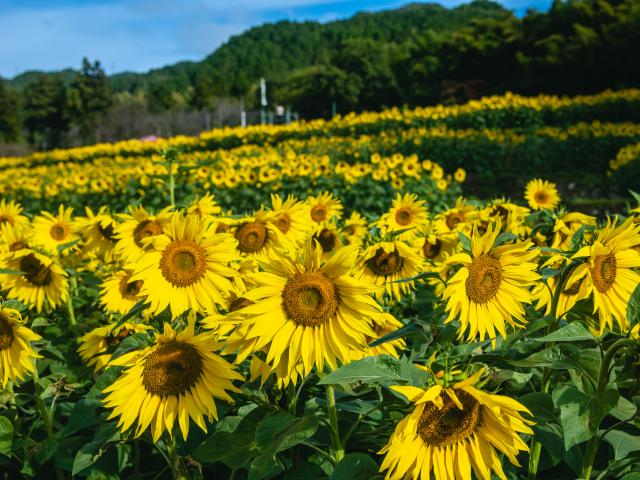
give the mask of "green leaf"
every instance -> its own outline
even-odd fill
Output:
[[[543,342],[570,342],[588,340],[593,340],[594,338],[587,328],[585,328],[580,322],[573,322],[561,328],[550,334],[543,337],[535,338],[536,341]]]
[[[92,441],[84,445],[77,453],[75,457],[72,469],[72,475],[75,475],[91,466],[102,457],[109,447],[109,442],[120,440],[120,433],[116,428],[114,423],[109,423],[97,431]]]
[[[495,241],[493,246],[494,248],[502,245],[508,242],[509,242],[513,241],[517,239],[517,236],[512,233],[508,232],[501,232],[497,237]]]
[[[400,368],[398,360],[388,355],[380,355],[369,357],[355,361],[341,367],[327,375],[317,383],[321,385],[340,384],[345,384],[358,382],[369,383],[382,383],[397,382],[401,380],[399,373]]]
[[[640,323],[640,284],[638,284],[635,289],[630,298],[627,307],[627,319],[630,325],[633,326]]]
[[[559,269],[549,268],[545,268],[540,272],[542,280],[545,280],[551,277],[553,277],[557,275],[561,270]]]
[[[631,452],[640,450],[640,436],[635,436],[625,432],[617,430],[612,430],[605,435],[604,440],[612,446],[614,450],[615,460],[618,460],[627,456]]]
[[[370,480],[376,476],[379,468],[376,462],[369,456],[363,453],[350,453],[345,456],[336,466],[330,477],[330,480],[343,480],[347,479],[352,480]]]
[[[533,354],[526,358],[521,360],[511,360],[508,362],[515,366],[524,368],[531,367],[548,367],[552,369],[557,369],[562,370],[575,368],[576,369],[583,369],[578,360],[580,355],[580,351],[578,347],[570,344],[558,344]]]
[[[73,247],[80,242],[80,239],[77,239],[70,242],[68,242],[64,244],[58,245],[57,248],[58,253],[61,253],[68,249]]]
[[[145,332],[138,332],[134,334],[129,336],[122,340],[116,349],[112,356],[112,360],[113,359],[117,358],[129,352],[134,350],[141,349],[149,345],[149,335]]]
[[[412,323],[402,327],[383,336],[369,344],[369,347],[375,347],[388,342],[401,338],[403,338],[412,333],[418,330],[417,326]]]
[[[24,272],[16,270],[4,268],[0,268],[0,274],[17,275],[23,275],[27,272]]]
[[[638,204],[640,204],[640,194],[630,189],[629,190],[630,194],[632,195]]]
[[[548,421],[556,419],[557,415],[556,416],[553,400],[551,394],[540,392],[532,392],[518,397],[518,401],[528,408],[532,413],[534,418],[539,421],[540,420]]]
[[[0,454],[7,456],[11,456],[12,449],[13,443],[13,436],[14,430],[12,422],[6,417],[0,416]]]
[[[314,463],[309,462],[305,461],[300,463],[296,468],[287,472],[283,480],[323,480],[327,478],[326,475],[320,466]]]
[[[460,238],[460,243],[464,251],[471,252],[471,239],[461,232],[458,232],[459,240]]]

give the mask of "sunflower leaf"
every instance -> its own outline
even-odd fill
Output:
[[[471,252],[471,239],[461,232],[458,232],[458,234],[462,248],[467,252]]]
[[[17,275],[24,275],[26,272],[19,271],[17,270],[2,268],[0,268],[0,274]]]
[[[635,289],[630,298],[627,307],[627,319],[630,325],[633,326],[640,323],[640,284],[638,284]]]
[[[573,322],[546,336],[535,338],[534,341],[545,342],[570,342],[588,340],[593,340],[594,338],[587,328],[585,328],[580,322]]]
[[[388,355],[378,355],[351,362],[328,374],[317,383],[321,385],[346,384],[359,382],[366,383],[380,383],[385,384],[391,382],[397,382],[403,380],[399,374],[400,366],[398,360]]]
[[[0,416],[0,454],[10,457],[12,451],[14,430],[12,422],[7,418],[3,416]]]
[[[350,453],[343,458],[336,466],[333,472],[329,478],[329,480],[339,480],[343,479],[358,480],[370,480],[376,478],[378,471],[378,465],[371,457],[363,453]]]

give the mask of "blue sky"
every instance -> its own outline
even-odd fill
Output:
[[[327,21],[348,17],[361,10],[374,11],[395,8],[411,2],[407,0],[176,0],[0,0],[0,76],[10,78],[26,70],[54,70],[79,66],[83,57],[100,60],[108,73],[127,71],[143,71],[185,60],[200,60],[226,41],[230,36],[262,23],[286,19]],[[546,11],[552,0],[503,0],[502,4],[520,14],[530,7]],[[446,6],[454,6],[465,2],[461,0],[443,0],[438,2]]]

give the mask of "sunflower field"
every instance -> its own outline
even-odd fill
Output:
[[[632,191],[640,166],[640,90],[626,90],[572,98],[503,96],[486,98],[463,105],[365,113],[289,125],[218,129],[193,137],[129,141],[0,159],[0,406],[0,478],[332,480],[640,479],[640,196]],[[597,196],[607,208],[580,208]]]

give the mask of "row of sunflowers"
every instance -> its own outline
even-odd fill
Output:
[[[0,201],[0,283],[4,300],[0,312],[0,470],[5,478],[73,478],[394,479],[622,478],[630,480],[640,475],[639,365],[640,351],[640,208],[602,219],[564,208],[554,183],[537,179],[528,182],[521,200],[496,199],[486,202],[457,198],[440,165],[399,157],[397,169],[417,168],[404,176],[426,178],[440,194],[387,194],[382,212],[355,210],[346,190],[285,197],[273,193],[250,211],[223,208],[211,193],[193,198],[182,193],[171,156],[162,177],[170,190],[152,206],[130,205],[119,213],[105,204],[79,213],[69,206],[29,213],[16,201]],[[393,159],[381,156],[370,162],[373,169]]]

